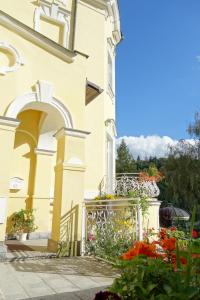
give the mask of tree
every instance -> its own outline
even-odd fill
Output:
[[[117,150],[116,170],[117,173],[132,173],[137,172],[135,161],[131,153],[130,152],[128,147],[123,139],[120,145]]]
[[[200,114],[195,112],[194,122],[190,124],[187,130],[189,134],[193,137],[193,141],[189,142],[185,140],[181,140],[178,144],[170,149],[170,155],[165,161],[163,168],[165,175],[165,180],[161,184],[161,192],[159,198],[161,200],[166,204],[167,202],[179,207],[184,208],[191,213],[194,206],[196,206],[197,210],[197,218],[200,218]]]

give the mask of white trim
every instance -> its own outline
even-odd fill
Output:
[[[113,19],[113,24],[114,28],[113,33],[113,37],[117,45],[121,40],[121,31],[120,18],[119,9],[118,5],[117,0],[106,0],[108,6],[108,10],[109,16],[111,16]]]
[[[120,16],[119,9],[118,5],[117,0],[78,0],[78,2],[85,2],[100,9],[108,10],[107,11],[108,15],[112,18],[113,26],[113,36],[114,40],[116,43],[117,44],[120,42],[121,38],[121,31],[120,26],[121,28],[120,21]]]
[[[107,127],[107,131],[110,135],[115,137],[117,136],[117,132],[116,127],[115,120],[111,118],[107,119],[105,122],[105,126]]]
[[[112,194],[114,191],[115,172],[115,139],[113,135],[107,130],[106,133],[106,193]]]
[[[52,84],[46,81],[38,81],[36,84],[36,92],[26,94],[22,96],[17,97],[10,105],[5,115],[7,117],[16,119],[16,118],[20,111],[21,111],[29,104],[33,102],[41,102],[49,104],[59,111],[64,121],[65,126],[71,128],[73,128],[72,118],[71,115],[67,109],[60,101],[53,97],[53,94],[54,88]]]
[[[16,127],[15,128],[19,126],[20,122],[21,121],[19,121],[15,118],[9,118],[1,116],[0,117],[0,125],[8,126],[12,127]]]
[[[84,165],[81,159],[77,157],[71,157],[67,162],[67,164],[75,165],[80,166]]]
[[[45,50],[56,56],[66,62],[71,63],[75,60],[74,59],[77,55],[77,54],[67,49],[55,42],[41,34],[19,21],[2,11],[0,11],[0,24],[11,30],[24,38],[40,47]]]
[[[14,58],[14,64],[11,66],[0,66],[0,73],[1,75],[5,75],[7,73],[17,71],[19,67],[25,64],[24,61],[24,60],[15,47],[4,41],[0,41],[0,52],[2,48],[3,49],[7,50],[10,54],[11,53]]]
[[[105,0],[78,0],[78,3],[84,2],[92,6],[94,6],[101,9],[106,9],[106,5]]]
[[[68,128],[64,128],[64,127],[60,129],[55,133],[54,138],[55,136],[57,140],[58,139],[64,136],[70,136],[77,137],[85,139],[90,133],[85,131],[72,129]]]
[[[35,148],[34,151],[35,154],[40,155],[52,156],[57,152],[55,151],[50,150],[42,149]]]
[[[39,0],[39,4],[40,6],[35,9],[34,18],[34,29],[39,32],[40,32],[40,23],[41,17],[43,17],[54,21],[64,26],[63,39],[63,47],[67,48],[68,44],[69,29],[70,19],[69,21],[70,15],[70,13],[66,10],[58,6],[60,5],[55,3],[50,3],[47,1],[43,0]]]

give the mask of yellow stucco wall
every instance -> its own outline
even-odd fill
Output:
[[[68,134],[58,141],[57,152],[35,152],[40,145],[38,141],[43,127],[42,119],[48,114],[50,109],[47,99],[33,99],[34,104],[22,108],[23,112],[17,111],[14,117],[22,123],[18,126],[11,126],[4,125],[0,133],[0,143],[4,145],[1,149],[2,166],[7,167],[6,172],[1,174],[0,185],[0,196],[9,197],[7,204],[7,213],[8,217],[15,211],[28,206],[35,209],[37,232],[43,232],[51,231],[52,207],[50,203],[54,197],[53,236],[54,240],[59,240],[62,220],[71,208],[78,206],[78,218],[76,239],[80,239],[81,227],[81,204],[84,198],[84,193],[88,191],[97,192],[101,181],[106,173],[106,139],[107,129],[104,122],[108,119],[115,119],[115,99],[110,97],[107,92],[108,74],[108,38],[112,38],[113,24],[103,8],[98,8],[87,1],[77,1],[76,27],[70,29],[69,41],[73,42],[73,31],[75,31],[74,52],[74,60],[70,63],[65,61],[40,44],[39,40],[44,38],[38,36],[38,42],[32,38],[24,38],[23,34],[18,32],[15,27],[11,28],[0,23],[0,30],[1,40],[13,46],[24,60],[24,64],[14,71],[0,76],[1,103],[0,110],[0,116],[5,118],[13,101],[17,99],[21,104],[25,98],[34,94],[40,95],[41,91],[37,91],[39,84],[36,88],[37,81],[49,82],[54,89],[53,96],[68,110],[71,117],[74,129],[91,133],[82,139],[80,132],[75,137]],[[6,0],[1,3],[1,10],[7,14],[33,29],[35,25],[33,21],[35,8],[39,6],[39,1],[17,0]],[[53,21],[48,22],[42,18],[40,32],[48,38],[59,43],[58,25]],[[86,79],[97,85],[104,91],[87,105],[85,105],[86,85]],[[43,133],[51,129],[52,134],[59,130],[63,119],[59,123],[55,105],[51,110],[51,119]],[[13,177],[22,177],[25,183],[24,188],[17,191],[9,191],[9,180]],[[65,8],[71,13],[70,26],[74,25],[74,1],[70,0]],[[2,62],[8,65],[12,65],[12,58],[9,51],[3,50]],[[0,228],[0,240],[4,240],[5,230],[5,223]],[[66,49],[59,48],[60,53],[67,55]],[[48,40],[42,40],[48,44],[52,45]],[[115,59],[113,52],[113,65]],[[22,30],[28,30],[25,26]],[[56,45],[52,44],[56,51]]]

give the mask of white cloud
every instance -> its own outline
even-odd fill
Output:
[[[161,157],[166,157],[168,154],[170,145],[175,145],[178,141],[171,138],[167,136],[159,136],[155,135],[149,136],[144,136],[142,135],[138,137],[130,136],[126,136],[118,138],[116,142],[117,146],[121,143],[122,139],[124,139],[129,148],[130,152],[132,153],[135,159],[136,159],[138,155],[139,155],[141,159],[152,156]]]

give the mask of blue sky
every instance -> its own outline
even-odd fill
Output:
[[[117,55],[117,73],[116,77],[117,91],[117,120],[118,136],[138,136],[142,135],[147,136],[152,135],[167,136],[173,139],[188,138],[186,131],[188,123],[193,120],[194,112],[200,109],[200,63],[197,58],[200,53],[200,0],[119,0],[121,15],[121,19],[122,31],[124,35],[124,41],[118,46]]]

